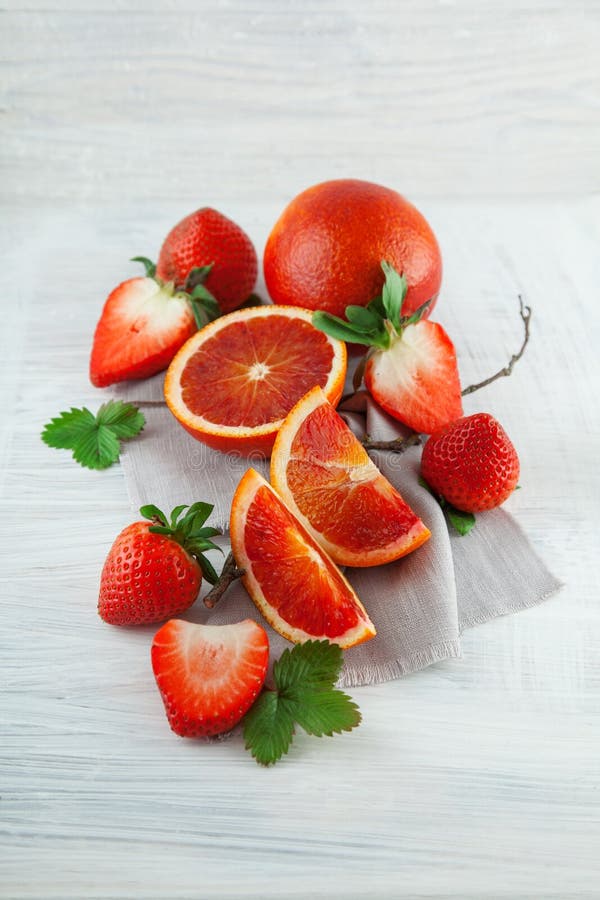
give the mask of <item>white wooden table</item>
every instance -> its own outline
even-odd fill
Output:
[[[80,0],[57,12],[44,0],[32,11],[11,1],[1,19],[6,70],[2,194],[7,225],[2,232],[1,422],[1,661],[0,895],[11,900],[241,898],[594,898],[599,896],[600,613],[598,609],[600,396],[598,287],[600,238],[598,72],[593,53],[600,20],[596,3],[518,8],[470,3],[320,3],[292,4],[286,13],[276,3],[147,4],[93,12]],[[38,440],[42,425],[61,409],[100,401],[87,379],[88,345],[100,304],[114,284],[135,271],[125,260],[138,253],[153,255],[166,228],[196,206],[209,202],[240,221],[260,249],[284,201],[313,181],[342,174],[373,178],[405,192],[426,212],[442,243],[446,273],[437,315],[455,339],[466,384],[500,367],[521,341],[516,294],[521,291],[534,310],[531,344],[512,376],[467,399],[469,411],[484,407],[502,421],[521,453],[521,486],[510,507],[565,588],[542,606],[464,634],[464,657],[393,683],[353,690],[365,720],[356,732],[329,741],[298,735],[287,759],[270,770],[257,767],[238,738],[210,744],[179,740],[168,731],[147,659],[153,628],[120,631],[101,624],[95,611],[99,570],[114,535],[131,519],[121,470],[89,473]]]

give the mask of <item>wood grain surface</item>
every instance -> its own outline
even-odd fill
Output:
[[[0,18],[3,51],[1,287],[4,300],[0,336],[1,585],[0,896],[9,900],[196,900],[200,898],[543,898],[600,897],[600,610],[598,606],[600,395],[598,288],[600,273],[598,3],[240,3],[51,3],[6,3]],[[502,421],[521,453],[522,486],[509,507],[565,587],[549,603],[464,634],[464,656],[399,681],[353,691],[365,718],[358,731],[330,740],[298,735],[286,761],[264,771],[244,752],[240,735],[210,744],[179,740],[169,732],[148,664],[152,629],[120,630],[103,625],[95,611],[99,570],[114,535],[131,519],[121,468],[89,473],[38,439],[43,422],[70,405],[98,405],[102,395],[87,383],[89,342],[100,305],[113,285],[136,271],[126,260],[139,252],[154,255],[167,228],[193,207],[209,202],[240,221],[260,249],[286,198],[317,179],[349,174],[380,180],[407,193],[426,213],[440,239],[446,268],[438,318],[455,338],[464,383],[481,379],[504,363],[521,340],[516,295],[521,291],[534,310],[531,344],[512,376],[467,399],[467,411],[484,408]]]

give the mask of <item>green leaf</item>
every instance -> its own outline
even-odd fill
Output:
[[[381,331],[383,328],[383,318],[373,310],[368,308],[354,305],[350,305],[345,308],[345,315],[349,322],[366,331]]]
[[[411,324],[417,324],[421,319],[426,311],[431,305],[433,301],[432,297],[424,303],[411,315],[406,317],[402,317],[401,322],[401,328]]]
[[[167,519],[163,512],[156,506],[152,504],[141,506],[139,511],[142,516],[150,520],[157,519],[165,526],[167,526]]]
[[[54,418],[45,427],[41,435],[42,439],[48,446],[58,449],[73,449],[75,445],[82,435],[95,427],[95,416],[86,408],[71,408],[70,412],[62,412],[59,416]]]
[[[186,291],[191,293],[196,287],[203,284],[208,276],[213,267],[214,263],[206,265],[192,268],[188,274],[185,285]]]
[[[389,263],[383,260],[381,266],[385,275],[385,282],[382,291],[382,300],[387,316],[397,330],[400,329],[400,321],[402,306],[408,287],[404,275],[400,275]]]
[[[213,527],[205,527],[199,529],[196,533],[198,537],[203,538],[208,538],[222,534],[221,529]]]
[[[340,647],[327,641],[307,641],[284,651],[273,667],[273,674],[278,688],[289,696],[295,696],[294,692],[300,687],[312,690],[322,690],[332,688],[339,677],[343,659]]]
[[[196,557],[204,577],[212,586],[217,583],[219,577],[216,571],[208,559],[203,554],[199,553]],[[215,549],[219,549],[216,546]]]
[[[139,262],[145,267],[146,273],[145,271],[146,277],[154,278],[156,274],[156,265],[149,259],[145,257],[141,256],[137,256],[130,259],[132,260],[130,261]]]
[[[272,669],[276,689],[262,694],[244,719],[244,734],[246,747],[259,762],[266,765],[276,762],[288,749],[293,737],[295,723],[309,734],[320,736],[348,731],[360,724],[361,718],[357,705],[345,694],[334,687],[339,675],[343,659],[340,647],[327,641],[308,641],[285,650]]]
[[[294,720],[286,700],[281,698],[276,691],[265,691],[259,697],[244,718],[243,723],[243,731],[246,749],[250,750],[253,757],[261,764],[267,766],[274,763],[288,752],[294,733]]]
[[[315,311],[312,316],[312,323],[316,328],[333,337],[343,341],[362,344],[369,346],[388,346],[390,337],[386,335],[376,336],[367,333],[360,327],[331,314],[321,311]],[[387,339],[387,344],[381,343]]]
[[[475,516],[471,513],[462,511],[455,508],[453,506],[447,505],[445,509],[447,515],[450,522],[457,532],[462,536],[466,535],[471,531],[474,526],[476,521]]]
[[[309,734],[320,737],[324,735],[331,736],[335,733],[340,733],[351,730],[360,724],[361,716],[357,706],[348,695],[338,690],[327,691],[305,692],[302,702],[296,702],[293,706],[293,712],[295,720],[300,727]]]
[[[181,514],[184,510],[188,508],[188,504],[183,504],[177,506],[172,510],[170,518],[170,524],[172,528],[176,528],[178,520]]]
[[[203,328],[208,323],[217,319],[222,314],[218,302],[203,285],[198,285],[194,290],[190,298],[190,303],[196,323],[199,329]]]
[[[381,294],[380,294],[372,300],[370,302],[367,306],[367,308],[384,319],[386,318],[386,311]]]
[[[213,511],[215,505],[201,501],[197,501],[190,505],[187,515],[186,513],[186,519],[189,517],[194,520],[194,527],[198,527],[204,524],[204,523]]]
[[[174,537],[174,531],[170,525],[153,525],[147,530],[150,532],[156,534],[160,534],[165,536]]]
[[[98,426],[83,434],[73,448],[73,458],[84,467],[100,470],[108,467],[118,459],[120,446],[117,438],[108,426]]]
[[[141,431],[145,423],[144,415],[133,405],[119,401],[110,401],[102,406],[95,417],[87,408],[73,408],[68,412],[62,413],[45,426],[41,436],[45,443],[54,448],[72,450],[73,458],[83,466],[92,469],[105,469],[119,458],[120,441],[132,438]]]
[[[138,408],[129,403],[114,400],[106,403],[101,406],[96,416],[96,420],[98,424],[109,426],[114,435],[120,440],[127,440],[138,434],[142,429],[145,423],[145,418]]]

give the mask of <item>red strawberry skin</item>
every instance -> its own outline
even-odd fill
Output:
[[[114,289],[106,301],[94,335],[90,364],[90,381],[97,387],[103,387],[125,380],[146,378],[165,369],[183,344],[197,329],[192,310],[187,300],[181,295],[174,294],[171,288],[162,285],[152,278],[140,277],[127,280]]]
[[[518,482],[520,466],[516,450],[500,423],[487,413],[478,413],[473,415],[461,418],[433,434],[425,445],[422,456],[421,469],[423,477],[432,488],[454,507],[467,512],[478,512],[495,508],[504,502],[514,490]]]
[[[379,405],[389,414],[417,432],[428,434],[461,416],[463,412],[460,382],[454,345],[439,323],[422,321],[405,327],[399,337],[394,339],[388,349],[376,351],[368,360],[365,369],[365,385]]]
[[[269,642],[265,630],[255,622],[248,619],[236,624],[216,626],[200,625],[174,619],[167,622],[155,635],[151,652],[152,666],[170,726],[175,733],[184,737],[206,737],[226,732],[235,726],[250,708],[263,686],[269,661]]]
[[[184,218],[168,234],[161,248],[157,264],[156,274],[159,279],[179,285],[184,285],[192,268],[214,264],[204,284],[218,301],[222,312],[230,312],[247,300],[255,286],[258,268],[257,255],[251,240],[238,225],[214,209],[202,208]]]
[[[161,622],[188,609],[196,601],[202,580],[201,568],[198,563],[180,544],[166,536],[149,532],[152,522],[134,522],[120,533],[111,547],[102,571],[97,612],[105,622],[115,625],[137,625]]]

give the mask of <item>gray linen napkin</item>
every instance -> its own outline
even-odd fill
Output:
[[[445,518],[436,501],[417,482],[421,449],[415,446],[402,455],[373,450],[373,460],[432,531],[431,539],[412,554],[389,565],[366,569],[346,569],[345,573],[360,597],[378,631],[375,639],[347,651],[340,684],[348,686],[383,682],[460,655],[460,634],[465,628],[541,603],[561,586],[534,551],[513,517],[501,508],[478,515],[476,527],[465,538],[449,532]],[[148,423],[141,437],[124,445],[121,458],[132,508],[151,502],[168,511],[179,503],[203,500],[215,504],[210,523],[227,530],[232,493],[250,464],[268,478],[268,462],[222,454],[197,442],[180,427],[162,401],[162,375],[140,384],[130,383],[115,388],[114,395],[140,404]],[[346,406],[343,416],[356,433],[367,433],[375,440],[390,440],[402,434],[402,427],[378,408],[364,392]],[[264,623],[240,582],[233,584],[214,610],[209,611],[199,601],[187,616],[195,621],[224,624],[251,617]],[[273,657],[277,657],[288,643],[267,626]],[[220,565],[216,552],[212,563]],[[221,546],[228,552],[225,537]]]

